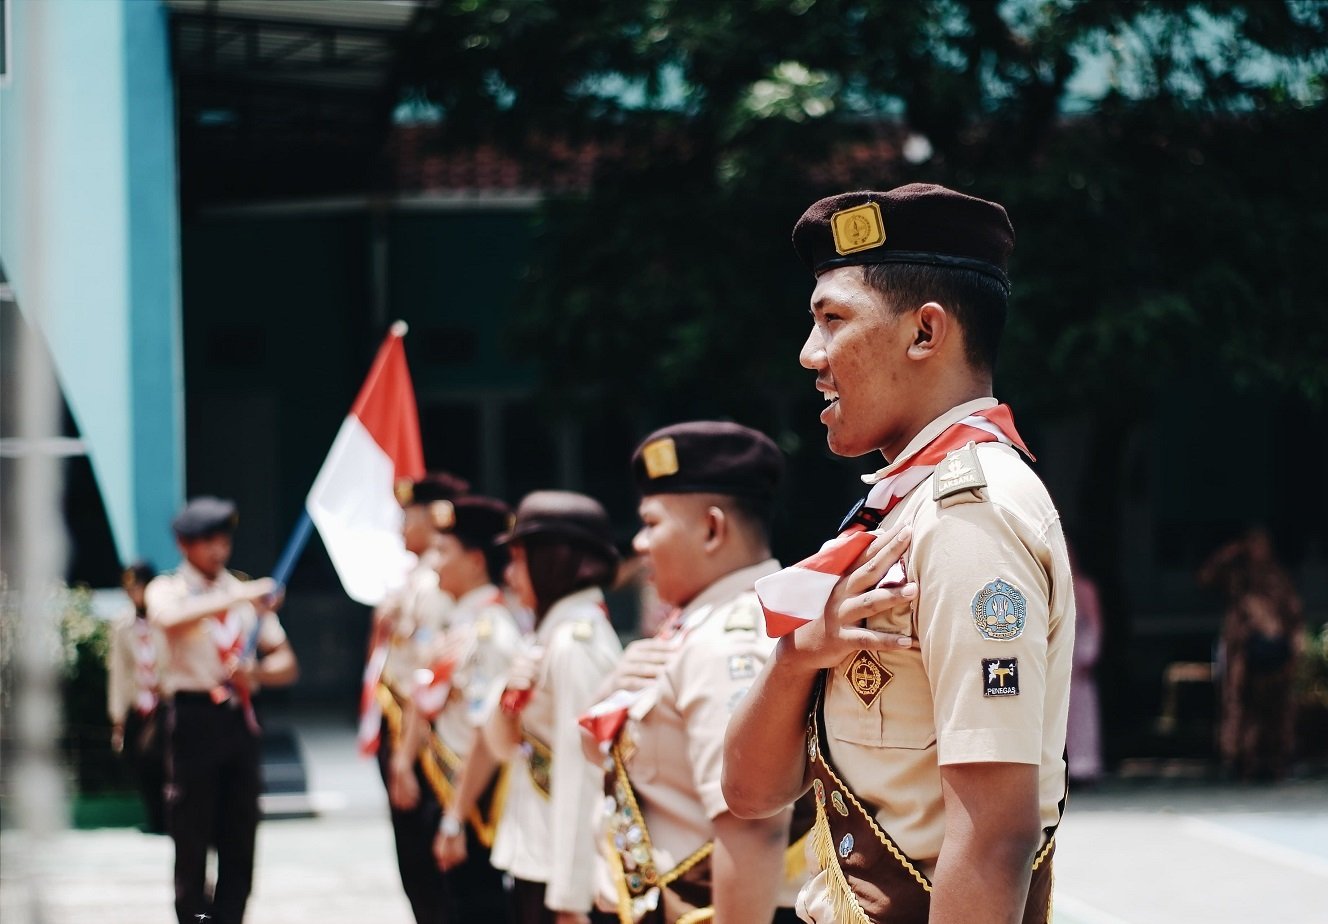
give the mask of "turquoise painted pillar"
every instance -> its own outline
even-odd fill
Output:
[[[183,396],[179,293],[179,244],[173,96],[168,47],[168,12],[160,0],[10,0],[10,72],[0,88],[0,255],[25,318],[47,339],[65,395],[91,459],[121,559],[147,555],[163,566],[176,558],[167,523],[183,497]]]

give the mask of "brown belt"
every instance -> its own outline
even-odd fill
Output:
[[[858,799],[832,767],[824,731],[822,680],[808,722],[807,748],[813,775],[812,787],[816,806],[816,820],[812,830],[812,848],[822,868],[827,872],[829,897],[837,924],[928,924],[931,884],[916,862],[909,858],[877,823],[876,810]],[[1051,917],[1052,863],[1056,825],[1044,830],[1044,842],[1035,860],[1021,924],[1047,924]]]

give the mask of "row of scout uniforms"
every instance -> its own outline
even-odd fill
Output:
[[[633,548],[646,559],[658,595],[672,610],[654,638],[635,642],[583,723],[598,748],[591,753],[603,767],[603,791],[596,828],[600,849],[597,879],[599,920],[624,924],[686,924],[707,919],[796,922],[792,907],[805,874],[804,843],[814,810],[809,799],[771,818],[749,821],[731,815],[721,792],[723,745],[729,717],[773,651],[774,641],[765,635],[754,583],[781,568],[770,552],[770,528],[784,467],[783,454],[768,436],[734,422],[700,421],[669,426],[649,435],[632,454],[631,471],[640,495],[641,526]]]
[[[375,609],[369,642],[360,720],[360,750],[375,754],[388,797],[396,858],[403,889],[417,924],[438,924],[492,913],[503,906],[501,884],[484,863],[447,876],[435,858],[434,844],[445,809],[454,800],[457,781],[472,748],[467,736],[452,735],[448,744],[433,726],[434,719],[455,731],[450,701],[465,694],[462,686],[442,691],[442,702],[434,703],[452,672],[440,666],[447,645],[465,632],[476,610],[477,597],[445,590],[440,570],[456,543],[478,552],[477,584],[492,587],[501,576],[502,561],[491,567],[487,552],[495,535],[508,526],[509,509],[499,500],[472,495],[467,482],[447,472],[433,472],[417,480],[403,479],[396,484],[396,497],[403,510],[402,531],[404,545],[417,559],[403,584]],[[521,636],[510,598],[495,588],[480,595],[492,632],[469,658],[489,658],[491,650],[510,660],[510,635]],[[492,840],[491,823],[478,817],[471,827],[474,856],[481,857]],[[456,676],[467,679],[474,672],[463,666]]]

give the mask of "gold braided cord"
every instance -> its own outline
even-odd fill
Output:
[[[635,924],[632,908],[632,899],[626,883],[626,874],[621,858],[614,843],[612,832],[605,830],[605,852],[606,859],[609,864],[611,877],[614,881],[617,894],[617,913],[620,924]]]
[[[679,917],[674,924],[698,924],[701,922],[712,921],[714,918],[714,908],[709,907],[695,909]]]
[[[859,903],[842,869],[823,803],[817,800],[816,819],[811,832],[813,853],[828,879],[827,891],[835,922],[839,924],[872,924]]]
[[[713,841],[708,841],[690,855],[685,858],[667,873],[661,876],[659,882],[661,888],[679,879],[699,863],[706,859],[713,853],[714,845]]]
[[[816,737],[817,745],[817,755],[815,759],[826,771],[838,787],[866,819],[876,837],[892,856],[896,858],[923,888],[929,894],[932,890],[932,884],[897,847],[878,825],[875,818],[858,800],[852,791],[837,775],[831,766],[822,757],[818,723],[813,712],[813,733]],[[822,813],[822,806],[818,803],[818,818]]]
[[[1054,846],[1055,840],[1054,832],[1048,839],[1036,858],[1031,869],[1037,870]]]
[[[436,733],[431,730],[429,740],[421,748],[418,756],[424,776],[445,812],[454,803],[455,789],[444,770],[444,765],[454,773],[460,768],[462,760],[443,743]],[[501,773],[492,804],[489,819],[485,819],[476,805],[467,816],[467,821],[473,827],[483,847],[491,847],[506,794],[506,767]],[[376,691],[376,697],[387,723],[394,750],[401,740],[403,711],[397,694],[385,683],[380,683]]]

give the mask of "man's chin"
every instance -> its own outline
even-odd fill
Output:
[[[833,428],[827,428],[827,445],[831,452],[838,456],[848,458],[855,458],[873,452],[877,447],[871,444],[871,440],[866,440]]]

